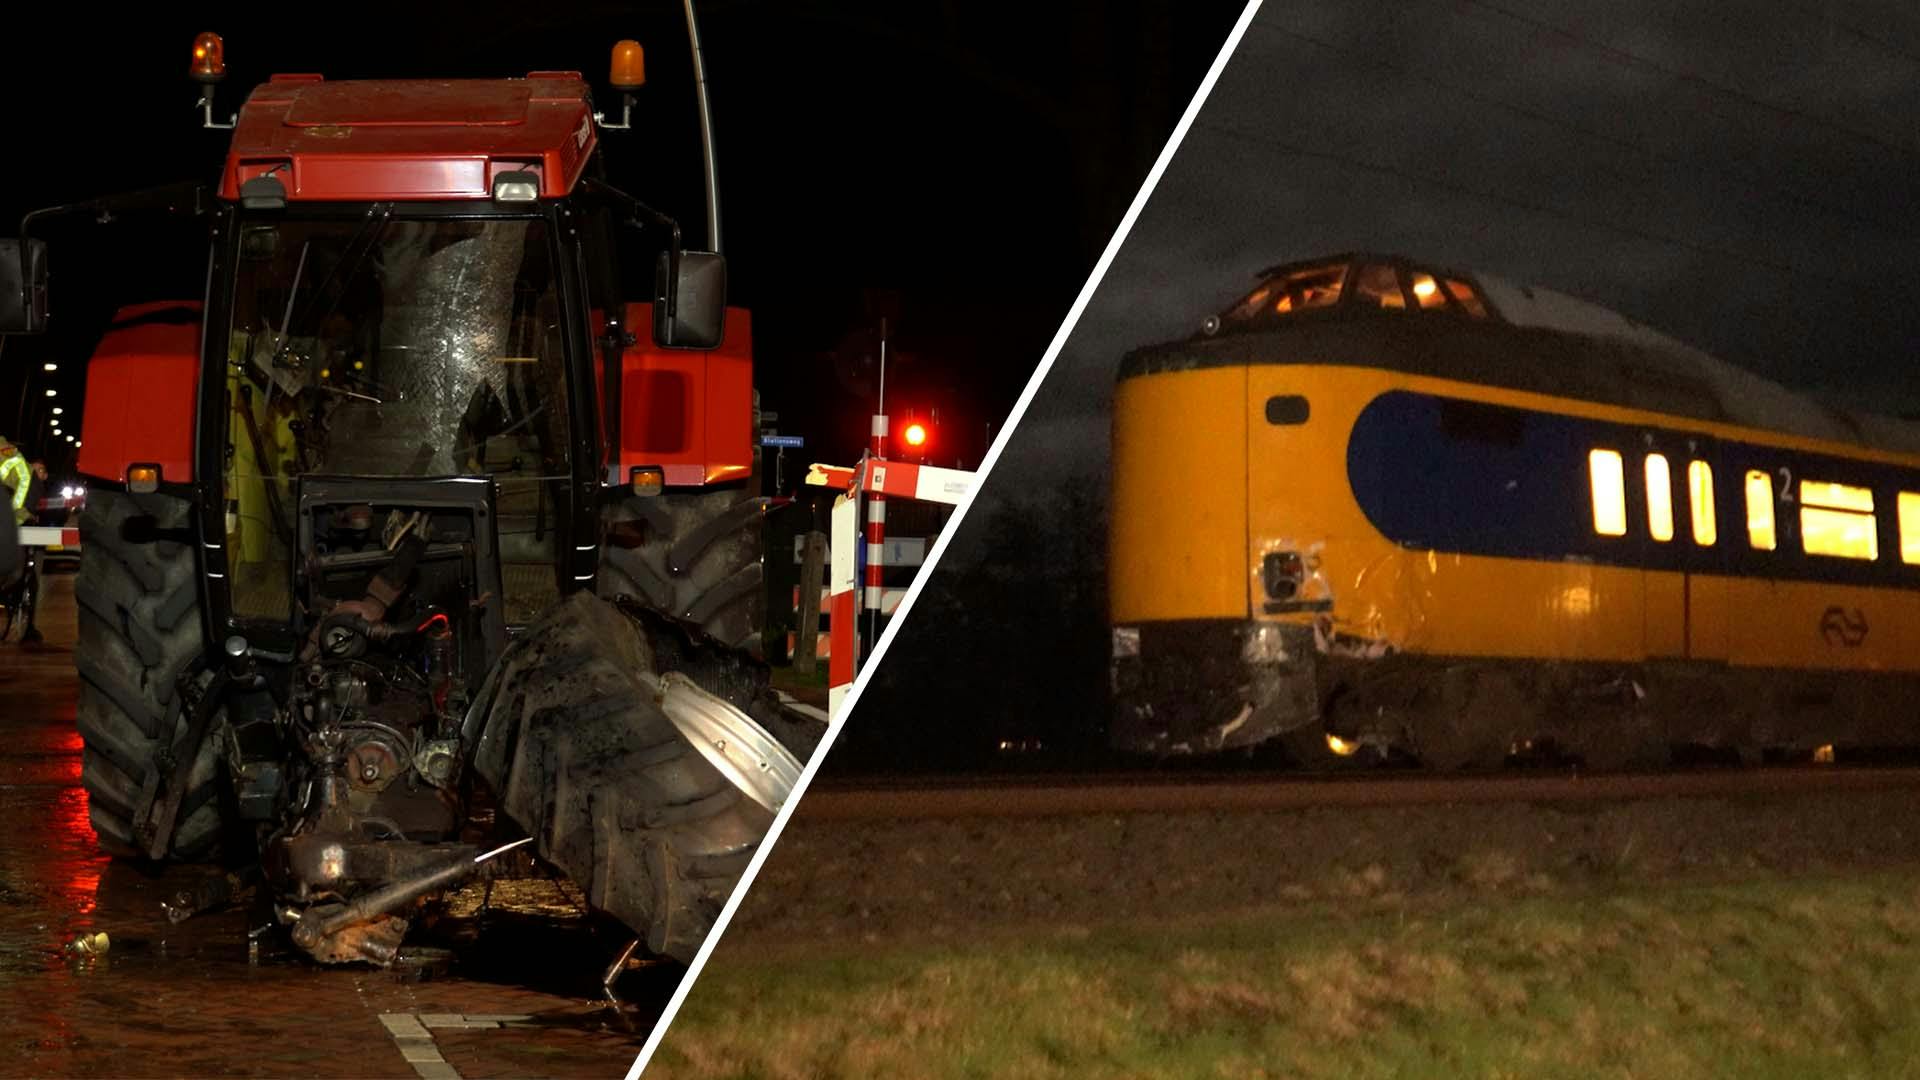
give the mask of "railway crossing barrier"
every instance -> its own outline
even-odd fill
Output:
[[[832,504],[826,606],[829,622],[829,722],[839,723],[844,701],[858,671],[862,649],[858,619],[861,609],[889,616],[904,596],[904,590],[886,589],[883,578],[888,548],[884,533],[884,517],[872,511],[881,499],[911,500],[957,505],[965,500],[976,482],[977,473],[888,460],[870,455],[852,468],[815,464],[810,467],[806,483],[844,491]],[[858,526],[865,516],[864,537]],[[864,549],[864,574],[859,566]],[[863,502],[869,511],[862,515]]]
[[[80,546],[80,533],[78,527],[68,526],[21,526],[18,531],[19,535],[18,542],[22,547],[54,548],[60,550],[78,550]]]

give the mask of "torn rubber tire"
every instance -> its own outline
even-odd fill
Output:
[[[93,490],[80,517],[81,559],[75,590],[78,607],[77,667],[80,680],[78,726],[83,742],[82,784],[87,793],[89,817],[102,850],[125,857],[142,853],[133,828],[148,777],[162,768],[169,748],[185,733],[189,719],[177,682],[203,655],[204,635],[193,547],[170,539],[128,539],[127,523],[150,517],[154,528],[139,528],[142,534],[189,529],[191,508],[188,501],[161,494],[135,495],[120,491]],[[186,862],[214,858],[225,823],[217,785],[220,769],[215,738],[202,739],[175,822],[168,855]]]
[[[608,598],[623,596],[691,624],[723,644],[759,655],[766,608],[763,521],[769,500],[760,496],[757,476],[742,482],[695,491],[671,491],[648,497],[631,496],[608,508],[606,537],[599,577],[599,592]]]
[[[642,624],[604,600],[582,591],[561,602],[506,651],[475,706],[482,725],[473,760],[474,771],[493,789],[500,810],[535,839],[536,852],[582,887],[590,903],[623,921],[643,937],[650,952],[690,962],[771,824],[774,814],[728,780],[687,738],[660,706],[655,674],[661,667]]]

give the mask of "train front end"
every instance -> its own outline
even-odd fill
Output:
[[[1259,535],[1249,512],[1250,452],[1270,450],[1266,400],[1250,401],[1252,374],[1246,364],[1216,363],[1201,345],[1135,353],[1117,388],[1113,418],[1113,479],[1109,555],[1112,687],[1114,702],[1109,741],[1121,752],[1163,756],[1210,753],[1252,747],[1291,733],[1319,732],[1313,614],[1331,605],[1314,587],[1318,555],[1290,537]],[[1303,429],[1292,432],[1304,465],[1314,452]]]

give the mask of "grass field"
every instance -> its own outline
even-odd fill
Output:
[[[1498,899],[1450,905],[1370,904],[1351,914],[1328,908],[1184,924],[1002,934],[964,947],[844,949],[721,945],[647,1072],[648,1078],[969,1077],[1861,1077],[1920,1076],[1920,870],[1849,877]]]

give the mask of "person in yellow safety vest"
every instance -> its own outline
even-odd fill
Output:
[[[0,436],[0,488],[10,489],[8,502],[16,524],[22,524],[33,516],[27,505],[29,490],[32,483],[32,472],[29,464],[16,446],[4,436]],[[38,590],[34,580],[34,556],[30,551],[25,553],[24,567],[27,578],[24,606],[26,624],[21,640],[22,645],[35,645],[43,640],[33,621],[32,591]],[[22,603],[21,596],[8,599],[9,605]]]
[[[27,508],[28,491],[31,481],[31,473],[28,462],[13,443],[4,436],[0,436],[0,485],[10,489],[10,505],[16,523],[24,523],[30,514]]]

